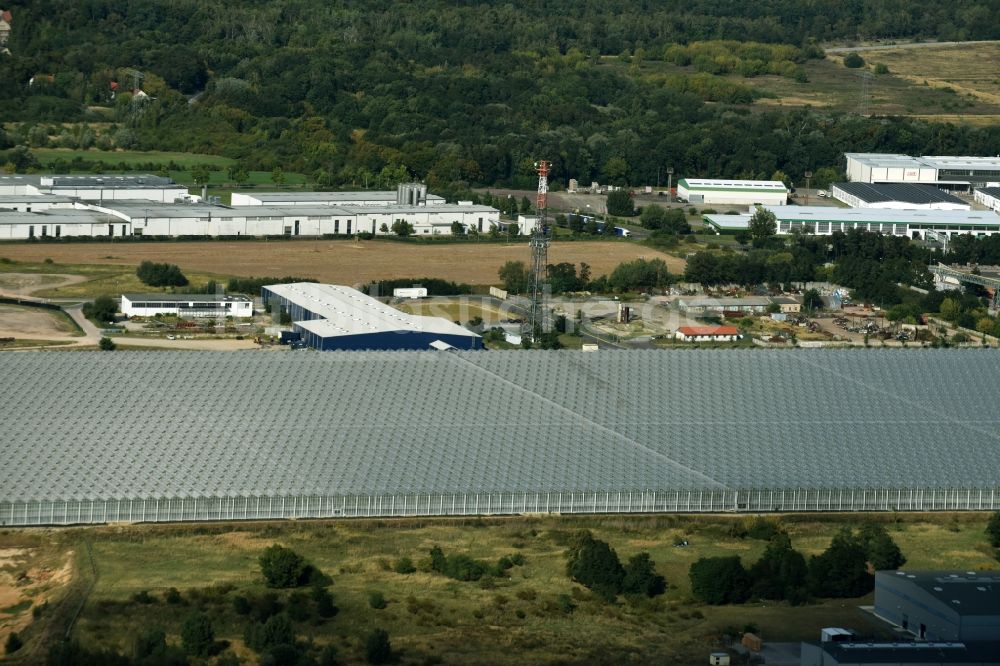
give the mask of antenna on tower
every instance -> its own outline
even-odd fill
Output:
[[[536,205],[539,218],[529,244],[532,251],[532,265],[531,284],[532,294],[528,336],[537,341],[544,328],[545,322],[545,283],[547,264],[547,253],[549,242],[546,225],[546,210],[547,206],[546,197],[548,189],[547,181],[550,165],[548,161],[542,160],[534,164],[539,175]]]

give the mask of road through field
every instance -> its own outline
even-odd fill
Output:
[[[380,279],[433,277],[472,284],[498,283],[497,271],[506,261],[515,260],[530,264],[531,256],[528,244],[471,243],[446,243],[430,245],[388,241],[349,241],[303,240],[293,241],[88,243],[56,244],[13,244],[0,247],[0,255],[15,261],[36,262],[49,258],[57,264],[95,264],[135,266],[144,260],[175,263],[184,270],[228,276],[295,276],[348,285]],[[683,272],[684,261],[644,246],[624,241],[552,242],[548,257],[549,263],[588,263],[593,276],[608,274],[620,263],[638,258],[663,259],[672,272]]]
[[[884,44],[850,47],[844,47],[824,48],[825,54],[835,54],[857,52],[892,50],[914,48],[924,48],[948,46],[967,46],[981,44],[989,44],[1000,43],[1000,40],[977,40],[973,41],[922,42],[890,44]]]

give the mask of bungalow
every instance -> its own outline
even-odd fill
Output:
[[[796,299],[789,297],[779,296],[781,297],[771,297],[771,302],[779,306],[781,313],[788,314],[797,313],[801,312],[802,304]]]
[[[736,341],[739,337],[739,332],[737,328],[733,326],[684,326],[678,328],[675,335],[675,339],[686,342],[723,341]]]

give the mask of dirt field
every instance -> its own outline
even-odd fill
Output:
[[[78,333],[65,316],[58,312],[29,307],[0,304],[0,338],[5,337],[40,339],[70,338]]]
[[[250,242],[119,243],[112,245],[105,243],[56,245],[23,244],[0,246],[0,255],[16,261],[41,261],[49,257],[57,264],[108,264],[134,266],[143,260],[176,263],[184,270],[236,276],[289,276],[308,277],[331,283],[352,284],[378,279],[434,277],[473,284],[497,283],[497,271],[504,262],[514,259],[530,263],[530,251],[527,244],[466,244],[421,245],[381,241],[362,242],[310,240],[306,241]],[[593,276],[609,273],[621,262],[641,257],[664,259],[673,272],[683,271],[684,261],[630,242],[554,242],[549,249],[549,263],[590,263]]]

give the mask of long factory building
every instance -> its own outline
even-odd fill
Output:
[[[769,206],[764,207],[776,215],[777,234],[789,234],[797,230],[818,235],[830,235],[837,231],[845,232],[856,229],[917,239],[946,239],[954,236],[968,234],[981,237],[1000,233],[1000,215],[987,211],[920,210],[916,209],[905,210],[870,208],[839,208],[827,206]],[[737,215],[709,214],[703,216],[704,224],[718,233],[735,233],[748,230],[753,211]]]
[[[485,233],[500,226],[499,210],[466,202],[448,204],[440,197],[427,193],[425,184],[401,184],[396,191],[356,192],[288,192],[234,193],[232,206],[206,202],[187,194],[186,189],[154,176],[104,177],[48,177],[0,176],[0,241],[81,236],[93,237],[186,236],[312,236],[370,234],[391,236],[393,224],[401,220],[411,225],[415,236],[451,235],[457,223],[468,232]]]
[[[916,157],[900,154],[866,153],[845,153],[847,178],[852,182],[873,183],[918,183],[927,184],[954,191],[970,192],[979,187],[986,187],[1000,183],[1000,157],[960,156],[938,156]]]
[[[93,523],[383,516],[575,513],[1000,510],[1000,419],[994,401],[1000,355],[979,349],[947,350],[779,350],[603,351],[592,355],[571,351],[278,353],[242,352],[131,352],[127,354],[0,354],[0,410],[6,417],[0,452],[0,526]]]

